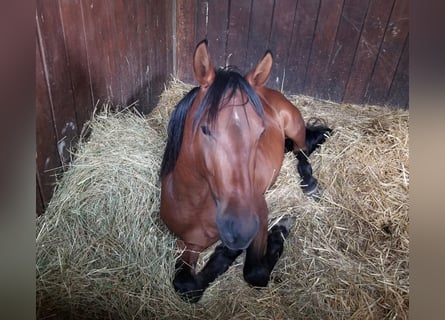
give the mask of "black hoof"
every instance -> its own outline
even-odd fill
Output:
[[[254,287],[266,287],[268,284],[270,277],[270,272],[268,272],[266,268],[256,268],[248,271],[245,271],[243,276],[244,276],[245,281],[250,285]]]
[[[189,303],[197,303],[201,298],[203,294],[203,290],[198,290],[194,291],[188,291],[183,293],[179,293],[178,291],[180,297],[185,301]]]
[[[194,281],[180,282],[175,279],[173,282],[173,286],[175,290],[181,298],[185,301],[190,303],[194,303],[198,302],[201,298],[204,292],[204,290],[198,288],[198,287]]]
[[[193,275],[190,271],[190,268],[182,262],[178,262],[176,266],[177,269],[176,274],[173,280],[173,286],[175,290],[182,299],[186,301],[191,303],[195,303],[199,301],[202,296],[204,291],[198,278]]]
[[[303,189],[303,193],[307,196],[313,199],[318,202],[321,199],[322,191],[318,186],[317,184],[315,187],[309,190],[307,190]]]
[[[288,238],[287,237],[291,228],[295,225],[296,219],[296,217],[292,215],[288,214],[285,215],[279,218],[272,223],[272,229],[276,227],[282,227],[281,230],[282,235],[283,233],[284,238]]]

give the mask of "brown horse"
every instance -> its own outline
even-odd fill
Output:
[[[299,111],[280,92],[264,87],[272,67],[272,54],[268,51],[261,61],[244,78],[232,68],[214,69],[209,57],[206,41],[202,41],[195,49],[193,65],[194,75],[200,86],[193,89],[180,101],[170,119],[168,130],[168,139],[161,167],[161,217],[169,229],[179,238],[177,243],[182,253],[177,262],[173,285],[183,298],[191,302],[197,302],[211,282],[224,273],[242,251],[247,249],[243,272],[245,280],[253,286],[266,286],[272,270],[283,250],[283,242],[289,231],[289,219],[283,219],[268,232],[268,210],[264,195],[279,173],[284,155],[285,139],[292,140],[292,149],[299,161],[297,167],[302,180],[302,190],[309,195],[317,194],[317,181],[313,176],[308,157],[317,146],[325,141],[325,136],[332,130],[322,125],[306,127]],[[203,269],[197,273],[195,269],[199,254],[220,239],[221,243],[216,249]]]

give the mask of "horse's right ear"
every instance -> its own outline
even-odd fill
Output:
[[[194,54],[194,60],[193,64],[194,76],[197,81],[202,87],[206,88],[212,84],[215,77],[215,73],[214,68],[210,60],[210,59],[207,47],[207,40],[203,40],[196,46]]]
[[[246,75],[246,79],[251,86],[255,87],[259,87],[264,86],[268,79],[271,71],[273,60],[271,51],[268,50],[260,62]]]

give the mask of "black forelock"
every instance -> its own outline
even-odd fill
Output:
[[[234,95],[239,90],[244,93],[253,105],[255,110],[260,117],[264,120],[264,111],[260,100],[254,89],[250,85],[238,71],[235,67],[230,66],[223,68],[219,68],[216,72],[214,81],[207,91],[200,103],[195,113],[193,126],[194,130],[204,115],[207,116],[207,120],[210,125],[215,122],[220,108],[226,104]],[[229,95],[225,96],[227,92]],[[223,97],[225,101],[222,101]]]

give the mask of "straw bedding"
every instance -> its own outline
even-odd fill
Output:
[[[91,120],[88,127],[91,134],[79,143],[71,167],[60,179],[46,213],[37,219],[36,257],[37,316],[42,319],[62,318],[81,319],[111,318],[116,319],[328,319],[404,319],[408,317],[409,270],[408,201],[409,171],[408,142],[408,112],[384,108],[334,104],[301,96],[289,97],[300,109],[305,119],[315,116],[323,118],[335,130],[331,138],[310,157],[314,173],[324,190],[319,203],[304,196],[301,191],[294,156],[287,154],[278,180],[266,195],[272,220],[288,213],[298,218],[286,243],[283,255],[275,267],[268,287],[260,290],[250,287],[242,280],[242,255],[228,271],[211,285],[197,305],[184,303],[173,291],[171,284],[175,255],[174,238],[158,218],[160,188],[158,172],[166,137],[166,129],[169,113],[190,86],[173,79],[162,96],[157,108],[147,118],[131,112],[101,112]],[[200,266],[204,264],[211,251],[202,254]]]

